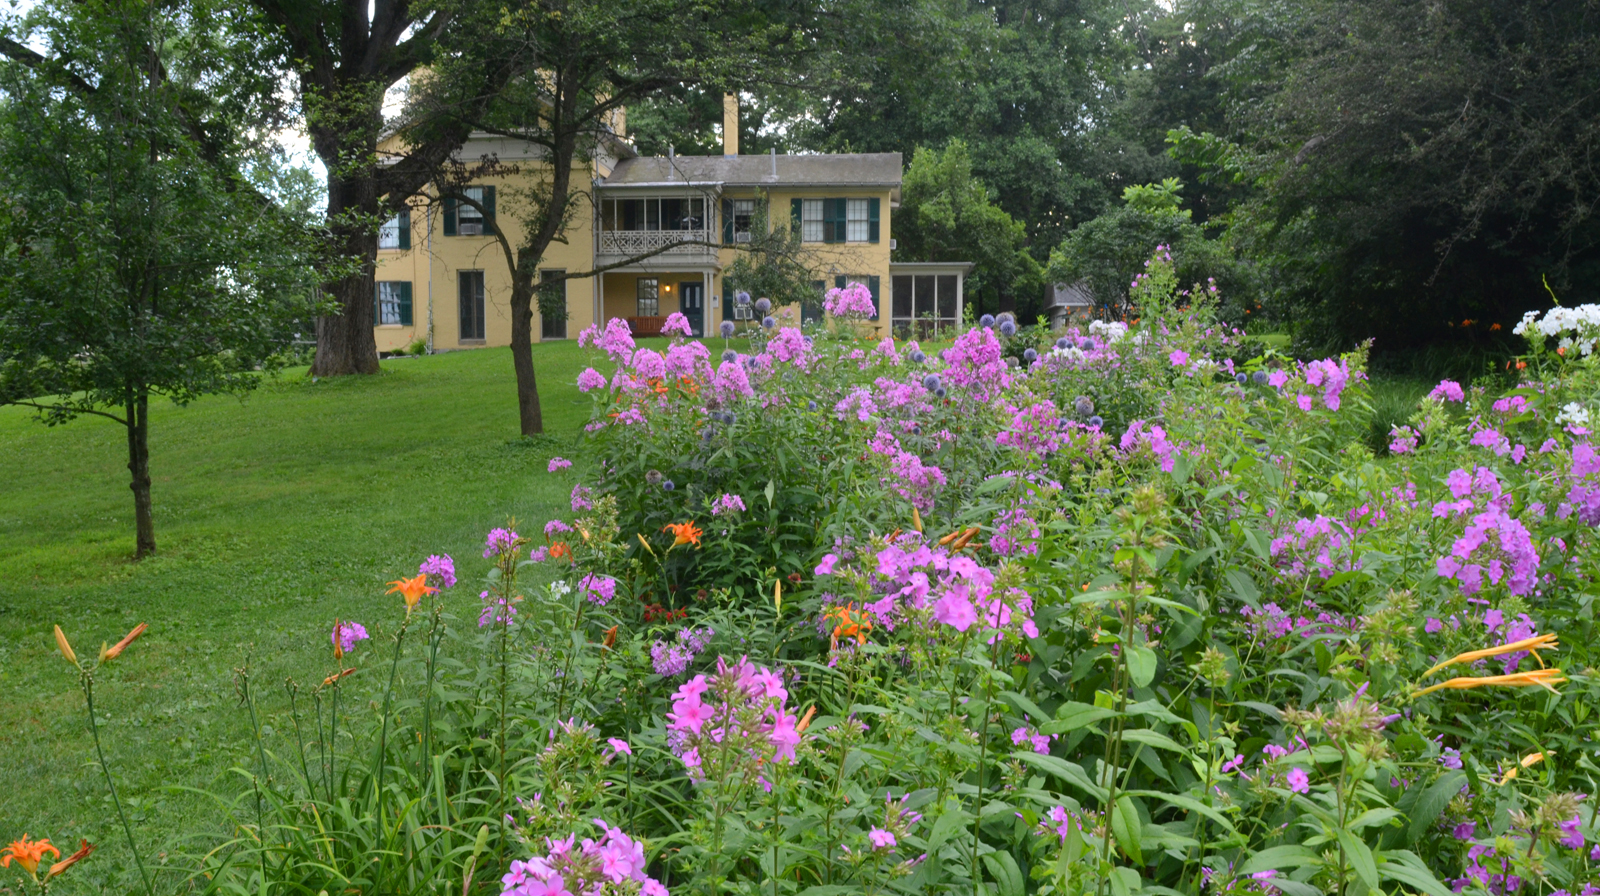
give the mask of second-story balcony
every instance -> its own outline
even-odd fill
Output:
[[[716,243],[721,234],[705,229],[672,229],[668,230],[601,230],[598,234],[597,255],[618,258],[658,253],[651,257],[679,259],[692,258],[698,261],[713,260],[717,254]]]

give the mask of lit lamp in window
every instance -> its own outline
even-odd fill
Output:
[[[670,284],[663,286],[663,291],[669,293],[673,290]]]

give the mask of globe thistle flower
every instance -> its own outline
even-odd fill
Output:
[[[1262,370],[1258,370],[1251,374],[1251,381],[1257,385],[1267,385],[1269,378],[1267,372]]]
[[[668,479],[662,481],[661,485],[664,491],[672,491],[675,489],[675,485],[673,481]]]
[[[651,469],[645,475],[646,480],[649,485],[654,486],[661,484],[663,479],[663,475],[659,470]]]
[[[978,325],[983,328],[992,328],[995,324],[996,320],[994,316],[990,314],[984,314],[979,318]]]
[[[741,305],[746,305],[751,303],[751,295],[746,291],[740,290],[735,293],[734,299],[736,304]]]
[[[922,351],[918,350],[912,352],[909,356],[910,361],[913,363],[920,364],[925,362],[926,356]]]
[[[1090,426],[1096,428],[1101,428],[1104,424],[1103,418],[1099,416],[1090,416],[1086,422]]]
[[[1084,351],[1093,351],[1095,347],[1094,339],[1086,338],[1080,341],[1079,348]]]
[[[930,391],[938,391],[941,387],[941,379],[937,374],[929,373],[922,380],[922,386]]]
[[[999,323],[999,330],[1002,335],[1006,337],[1014,336],[1017,331],[1017,326],[1012,320],[1004,320]]]
[[[947,390],[942,386],[933,390],[935,395],[939,399],[944,399],[947,395]]]
[[[732,412],[725,412],[723,415],[723,419],[726,424],[731,425],[735,424],[737,421],[737,416]]]
[[[762,297],[755,300],[755,307],[758,313],[765,315],[770,311],[772,306],[769,299]]]
[[[816,411],[817,407],[816,401],[812,400],[808,401],[807,410],[810,411]]]
[[[738,353],[731,349],[726,349],[721,356],[721,360],[724,362],[735,362],[738,358]]]
[[[1236,382],[1241,386],[1245,385],[1248,381],[1247,375],[1243,373],[1238,373],[1235,377]]]
[[[1032,364],[1038,359],[1038,352],[1032,348],[1027,348],[1023,354],[1023,359],[1025,363]]]
[[[1086,417],[1095,414],[1095,404],[1088,396],[1079,396],[1074,401],[1074,410],[1079,416]]]
[[[764,317],[761,322],[762,327],[765,329],[773,329],[776,325],[776,320],[770,315]]]
[[[730,338],[734,335],[736,327],[732,321],[724,321],[720,324],[719,331],[723,338]]]

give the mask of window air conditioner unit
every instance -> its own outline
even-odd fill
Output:
[[[459,223],[458,230],[459,234],[463,236],[478,236],[483,234],[483,225],[480,223],[463,223]]]
[[[897,249],[897,240],[892,237],[889,241],[889,248],[893,251]]]
[[[752,239],[752,234],[748,231],[743,232],[736,232],[734,235],[734,243],[750,243]]]
[[[753,319],[753,306],[745,304],[735,304],[734,309],[734,319],[747,321]]]

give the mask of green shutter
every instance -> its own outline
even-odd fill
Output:
[[[878,243],[880,240],[880,198],[874,197],[869,200],[869,229],[868,238],[870,243]]]
[[[483,191],[483,200],[485,224],[485,235],[495,233],[495,220],[496,216],[495,209],[495,186],[484,186]]]
[[[848,200],[843,197],[832,200],[834,204],[832,217],[834,233],[832,242],[843,243],[847,241],[847,218]]]
[[[375,281],[372,305],[372,326],[378,326],[381,322],[381,310],[379,296],[381,287],[379,282]]]
[[[791,209],[792,231],[797,236],[803,236],[803,210],[804,206],[803,199],[794,197],[791,201]]]
[[[847,277],[843,275],[837,275],[835,278],[835,288],[843,289],[847,284]]]
[[[867,278],[867,285],[872,296],[873,312],[870,319],[875,320],[879,320],[879,301],[880,277],[876,276],[871,276]]]
[[[410,249],[410,232],[411,228],[410,219],[410,210],[409,206],[405,206],[400,212],[397,217],[398,225],[398,245],[401,250]]]
[[[734,242],[733,202],[729,199],[722,199],[720,204],[722,220],[722,237],[724,244],[731,246]]]
[[[412,282],[403,280],[399,285],[400,292],[399,307],[399,323],[404,326],[410,326],[413,322],[412,299]]]
[[[447,197],[443,201],[443,236],[457,236],[457,203],[455,199]]]

